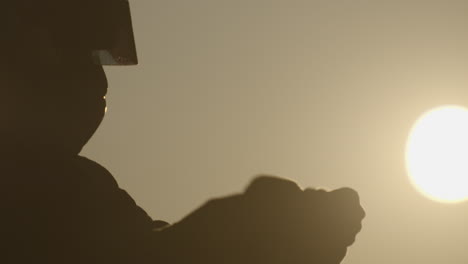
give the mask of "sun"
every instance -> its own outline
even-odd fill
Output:
[[[416,122],[411,130],[406,147],[406,167],[412,183],[422,194],[431,199],[439,202],[454,203],[468,200],[468,109],[460,106],[449,105],[435,108],[423,114]]]

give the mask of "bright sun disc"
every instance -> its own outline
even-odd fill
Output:
[[[429,198],[441,202],[460,202],[468,199],[468,109],[457,106],[443,106],[431,110],[424,114],[416,122],[413,127],[409,136],[406,148],[406,164],[408,173],[411,180],[415,187],[423,194]]]

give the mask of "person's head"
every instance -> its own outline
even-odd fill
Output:
[[[105,112],[105,97],[107,90],[107,81],[101,64],[106,59],[102,52],[108,49],[107,60],[111,60],[112,50],[118,48],[115,40],[120,37],[121,22],[128,11],[128,2],[124,0],[14,0],[2,7],[0,29],[2,33],[0,68],[0,143],[3,147],[8,144],[44,151],[55,151],[77,154],[93,134],[101,122]],[[114,60],[114,64],[120,64]]]

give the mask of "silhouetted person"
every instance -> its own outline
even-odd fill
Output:
[[[302,191],[291,181],[268,177],[257,178],[247,189],[245,193],[211,201],[171,227],[162,221],[153,221],[116,182],[108,171],[96,163],[78,155],[82,148],[97,129],[105,113],[106,78],[102,64],[136,64],[136,59],[127,0],[18,0],[2,2],[0,27],[2,56],[0,60],[0,155],[1,263],[257,263],[339,263],[361,227],[361,221],[364,216],[357,193],[350,189],[342,189],[328,193],[310,189]]]

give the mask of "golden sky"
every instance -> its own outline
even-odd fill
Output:
[[[109,108],[105,121],[83,153],[107,167],[120,183],[153,218],[176,221],[209,198],[241,191],[253,176],[260,173],[274,174],[295,180],[303,187],[310,186],[332,188],[350,186],[358,190],[367,213],[362,230],[343,263],[350,264],[428,264],[437,263],[468,264],[468,204],[439,204],[425,198],[412,187],[405,172],[404,153],[407,136],[413,123],[426,110],[444,104],[468,105],[468,1],[431,1],[384,1],[208,0],[138,0],[131,3],[140,63],[137,67],[106,67],[110,86],[108,97]]]

